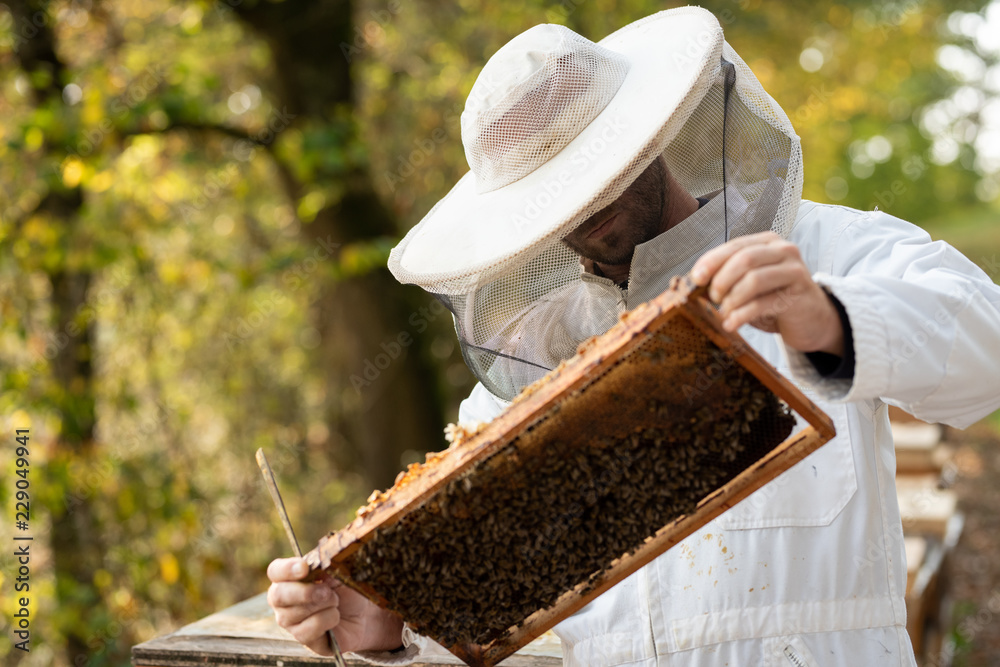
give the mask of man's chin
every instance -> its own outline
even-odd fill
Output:
[[[630,263],[634,250],[634,246],[626,248],[622,247],[623,243],[614,243],[606,244],[603,243],[595,245],[590,255],[584,255],[601,264],[610,265],[622,265]],[[607,239],[613,241],[618,241],[619,237]]]
[[[630,264],[633,252],[619,253],[614,254],[610,252],[593,252],[589,254],[582,255],[599,264],[607,266],[621,266]]]
[[[611,244],[600,243],[578,244],[570,242],[564,239],[565,245],[576,254],[595,262],[604,265],[622,265],[630,263],[634,248],[626,250],[618,248]]]

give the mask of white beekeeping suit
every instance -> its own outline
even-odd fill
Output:
[[[905,628],[903,536],[894,483],[895,462],[886,405],[896,404],[924,419],[964,427],[1000,406],[1000,288],[956,250],[891,215],[801,201],[802,161],[798,141],[785,115],[728,45],[714,16],[699,8],[681,8],[643,18],[595,44],[560,26],[538,26],[517,37],[490,59],[473,88],[463,119],[463,140],[472,170],[403,240],[389,258],[394,276],[435,293],[452,310],[465,357],[480,382],[460,409],[462,421],[489,421],[525,386],[572,353],[577,343],[612,326],[620,312],[653,297],[707,250],[739,235],[771,229],[796,244],[813,277],[841,305],[854,371],[823,375],[806,355],[785,346],[780,337],[746,326],[739,333],[833,418],[838,436],[800,463],[557,626],[567,664],[594,667],[629,665],[913,666],[914,656]],[[635,249],[626,286],[589,272],[561,241],[582,222],[611,203],[657,158],[702,206],[681,223]],[[363,654],[378,664],[407,664],[444,649],[408,630],[400,654]]]

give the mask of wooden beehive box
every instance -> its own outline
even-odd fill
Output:
[[[419,632],[432,637],[469,665],[493,666],[805,457],[836,434],[831,420],[736,335],[724,331],[714,307],[689,280],[676,278],[669,291],[628,313],[609,332],[582,345],[577,355],[525,390],[499,417],[401,476],[387,494],[379,494],[346,528],[326,536],[306,557],[315,573],[329,572],[380,605],[398,613]],[[794,413],[802,418],[803,427],[793,434]]]

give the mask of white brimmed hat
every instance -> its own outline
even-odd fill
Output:
[[[464,294],[518,267],[570,232],[575,226],[617,198],[679,132],[709,88],[717,81],[726,47],[721,26],[710,12],[693,6],[661,12],[631,24],[595,43],[560,25],[537,25],[511,40],[488,61],[470,93],[462,119],[462,138],[471,169],[407,235],[391,253],[388,266],[397,279],[440,294]],[[758,97],[781,116],[774,119],[792,129],[778,106],[760,89]]]

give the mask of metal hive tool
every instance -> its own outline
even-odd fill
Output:
[[[525,390],[502,415],[442,453],[429,455],[427,464],[413,465],[386,494],[379,494],[348,526],[323,538],[306,557],[314,571],[326,570],[380,605],[401,615],[414,629],[438,641],[470,666],[493,666],[808,455],[836,434],[831,420],[736,335],[724,331],[716,310],[687,278],[675,280],[668,291],[626,315],[610,331],[583,344],[577,355]],[[805,425],[793,434],[796,413]]]

